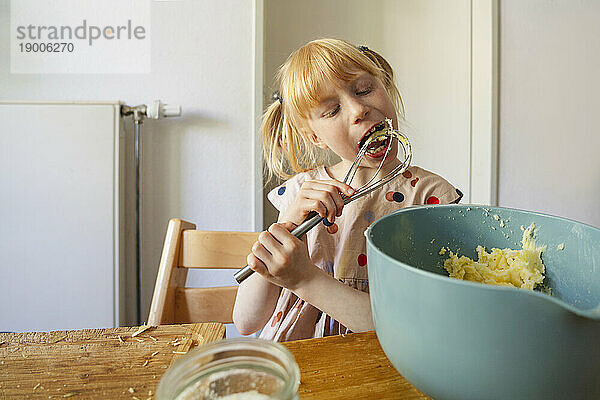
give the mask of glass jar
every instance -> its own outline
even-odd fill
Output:
[[[234,338],[204,345],[192,350],[175,361],[160,380],[156,394],[158,400],[200,400],[204,399],[239,400],[296,400],[300,377],[299,369],[292,354],[281,344],[271,341],[253,338]]]

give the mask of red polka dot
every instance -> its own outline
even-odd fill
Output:
[[[430,196],[426,201],[427,204],[439,204],[439,200],[438,198],[434,196]]]
[[[415,187],[417,183],[419,180],[419,178],[415,178],[415,179],[411,181],[411,186],[414,187]]]
[[[393,198],[394,192],[392,191],[388,191],[390,192],[387,192],[385,196],[386,200],[391,201],[391,202],[395,200]]]
[[[335,234],[338,230],[338,226],[335,223],[330,226],[327,227],[327,231],[331,234]]]
[[[401,174],[406,178],[408,179],[412,178],[412,173],[409,171],[405,171]]]
[[[271,325],[271,327],[275,327],[275,326],[280,320],[282,316],[282,311],[279,311],[275,317],[273,319]]]
[[[365,266],[367,263],[367,256],[364,254],[360,254],[358,257],[358,264],[361,266]]]

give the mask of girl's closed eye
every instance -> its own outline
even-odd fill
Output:
[[[369,94],[372,90],[372,88],[370,87],[365,89],[357,91],[356,94],[361,96]]]
[[[325,117],[329,118],[335,116],[338,112],[340,108],[340,105],[338,104],[324,114],[324,118]]]
[[[372,82],[368,81],[368,82],[361,83],[357,86],[355,91],[356,95],[363,96],[368,94],[372,92],[373,88],[373,86]]]

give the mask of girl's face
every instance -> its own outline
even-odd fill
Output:
[[[308,125],[312,133],[312,142],[322,148],[329,148],[344,160],[352,163],[359,151],[358,143],[375,125],[387,118],[392,120],[394,128],[398,130],[398,122],[394,106],[382,82],[372,75],[364,71],[358,71],[351,81],[337,81],[328,85],[323,90],[320,103],[309,113]],[[383,158],[382,151],[372,154],[366,153],[361,166],[377,168]],[[396,160],[397,144],[393,145],[384,163],[388,164],[392,160]]]

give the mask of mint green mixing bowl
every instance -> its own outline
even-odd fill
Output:
[[[458,205],[403,208],[374,222],[366,231],[371,304],[377,335],[384,351],[397,370],[420,390],[436,399],[600,399],[600,229],[562,218],[514,209]],[[536,291],[468,282],[448,278],[442,262],[449,256],[438,254],[442,246],[477,260],[475,246],[521,249],[522,227],[528,227],[532,222],[536,224],[538,245],[547,245],[542,257],[546,270],[545,284],[551,291],[550,295]]]

